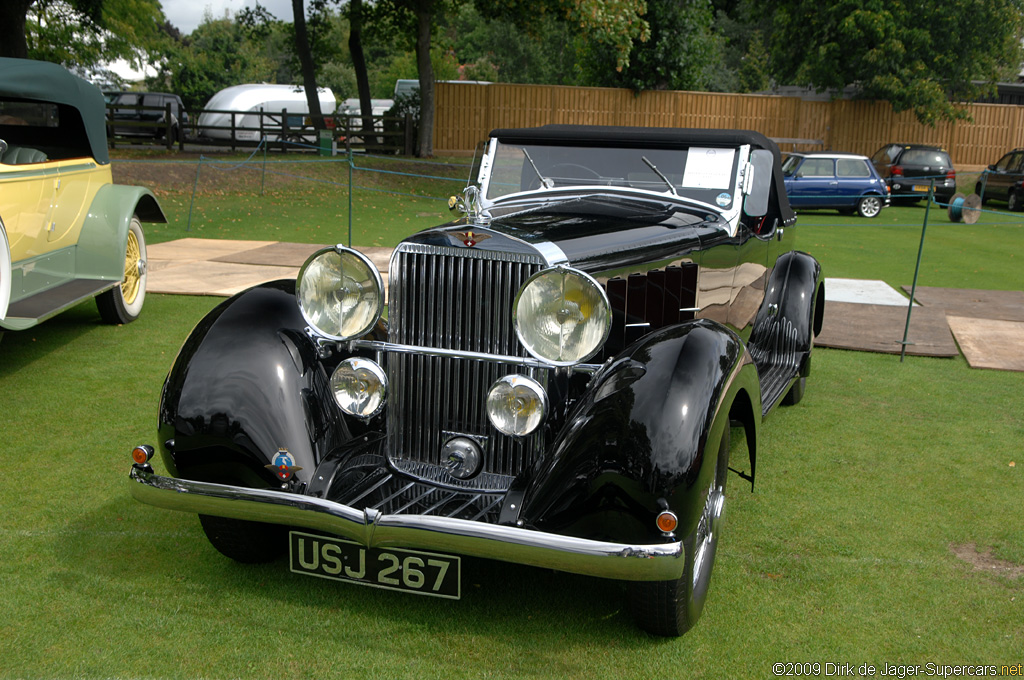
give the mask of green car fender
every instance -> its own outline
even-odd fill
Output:
[[[9,244],[5,227],[0,217],[0,320],[5,319],[11,293],[12,273],[12,265]]]
[[[124,260],[128,232],[133,214],[142,222],[166,223],[167,219],[152,192],[144,187],[109,184],[101,187],[94,198],[87,215],[78,241],[76,257],[77,277],[104,280],[120,281],[124,274]]]

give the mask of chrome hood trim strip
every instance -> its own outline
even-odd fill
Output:
[[[684,563],[681,543],[634,545],[588,540],[519,528],[442,517],[413,515],[385,515],[371,509],[361,510],[327,500],[290,493],[184,480],[156,475],[151,468],[132,465],[129,492],[140,502],[167,509],[318,530],[355,540],[368,547],[398,547],[433,550],[620,580],[656,581],[677,579],[682,575]]]

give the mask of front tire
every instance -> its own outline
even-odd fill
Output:
[[[102,320],[109,324],[125,324],[134,321],[141,313],[146,293],[147,271],[147,260],[145,239],[139,219],[133,215],[129,227],[125,252],[124,275],[120,284],[98,296],[96,302]]]
[[[977,183],[975,189],[975,193],[982,197],[982,205],[988,204],[988,197],[983,194],[984,187],[982,183]]]
[[[857,207],[857,211],[860,216],[866,218],[872,218],[877,216],[882,210],[882,201],[880,197],[875,195],[869,195],[861,198],[858,203]]]
[[[1017,191],[1013,191],[1011,190],[1008,195],[1008,210],[1014,212],[1021,211],[1024,207],[1024,203],[1022,203],[1021,197]]]
[[[652,634],[667,637],[678,637],[694,626],[699,619],[706,601],[719,538],[724,510],[726,477],[728,472],[729,444],[729,430],[727,425],[720,440],[714,480],[709,487],[702,514],[697,527],[683,541],[685,565],[683,575],[677,580],[656,582],[637,582],[632,585],[631,608],[638,627]]]
[[[218,552],[235,561],[247,564],[255,564],[271,562],[283,555],[286,547],[286,528],[282,526],[213,516],[199,515],[201,526],[209,541]]]

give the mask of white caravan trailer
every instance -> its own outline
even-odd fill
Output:
[[[296,131],[302,128],[309,113],[309,107],[303,86],[272,84],[245,84],[226,88],[218,92],[208,101],[198,119],[198,131],[200,136],[214,139],[231,139],[233,117],[234,137],[236,141],[256,141],[260,140],[262,119],[262,134],[273,140],[283,139],[286,122],[289,138],[298,138]],[[317,88],[321,111],[325,115],[332,115],[336,108],[336,102],[331,88]],[[307,133],[302,139],[313,144],[316,138]],[[286,119],[282,119],[282,111],[286,111]],[[260,116],[261,111],[267,115]]]

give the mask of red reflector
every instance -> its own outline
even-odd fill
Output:
[[[891,176],[903,176],[903,167],[895,165],[891,167]]]
[[[659,530],[665,533],[671,533],[676,529],[678,521],[676,515],[669,511],[663,511],[657,516],[656,523]]]
[[[140,446],[134,448],[132,452],[132,457],[134,462],[141,465],[146,463],[152,458],[152,450],[145,447]]]

